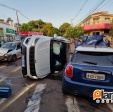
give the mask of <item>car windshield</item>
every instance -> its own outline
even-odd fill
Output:
[[[24,37],[27,37],[27,35],[25,35],[19,36],[19,34],[16,38],[17,41],[20,41],[26,38]]]
[[[6,43],[2,45],[1,48],[6,48],[11,49],[15,49],[16,45],[16,43]]]
[[[113,53],[98,52],[79,52],[75,53],[75,55],[73,59],[74,64],[75,63],[84,64],[94,65],[109,66],[113,66]]]

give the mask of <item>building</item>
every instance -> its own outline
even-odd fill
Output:
[[[109,32],[110,26],[112,22],[113,24],[113,14],[109,14],[108,12],[98,12],[96,13],[95,13],[91,15],[90,15],[82,21],[79,25],[82,26],[85,32],[85,35],[89,36],[90,35],[95,35],[104,34],[108,34]]]
[[[15,36],[15,31],[16,27],[15,29],[12,19],[11,21],[8,21],[8,23],[3,21],[4,20],[0,20],[0,40],[5,41],[5,42],[14,40]]]

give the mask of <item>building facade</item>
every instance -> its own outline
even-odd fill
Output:
[[[105,35],[109,34],[110,25],[113,23],[113,14],[109,14],[108,12],[99,12],[95,13],[91,15],[90,15],[79,24],[79,25],[83,27],[85,34],[85,35],[89,36],[90,35],[94,35],[107,34]]]
[[[3,42],[13,41],[15,38],[15,30],[16,32],[15,28],[16,29],[13,24],[13,21],[9,21],[9,23],[2,21],[0,21],[0,40],[5,41]]]

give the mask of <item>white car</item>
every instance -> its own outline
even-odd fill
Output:
[[[17,58],[21,57],[21,43],[19,42],[8,42],[4,44],[3,44],[0,49],[0,61],[16,61]]]
[[[68,52],[68,47],[69,41],[67,39],[61,38],[54,38],[46,36],[30,36],[32,37],[27,37],[24,41],[22,47],[22,72],[24,77],[28,77],[32,79],[40,79],[45,77],[51,73],[55,71],[58,71],[64,67],[66,62],[67,62],[68,55],[67,50]]]

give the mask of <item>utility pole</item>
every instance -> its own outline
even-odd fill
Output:
[[[11,7],[7,6],[3,4],[0,4],[0,6],[2,6],[12,10],[16,11],[17,23],[17,34],[19,31],[19,21],[18,14],[18,10],[15,9]]]
[[[18,11],[16,9],[16,13],[17,21],[17,32],[18,34],[20,30],[19,25],[19,20],[18,15]]]
[[[75,19],[71,19],[71,25],[73,28],[73,20]]]

